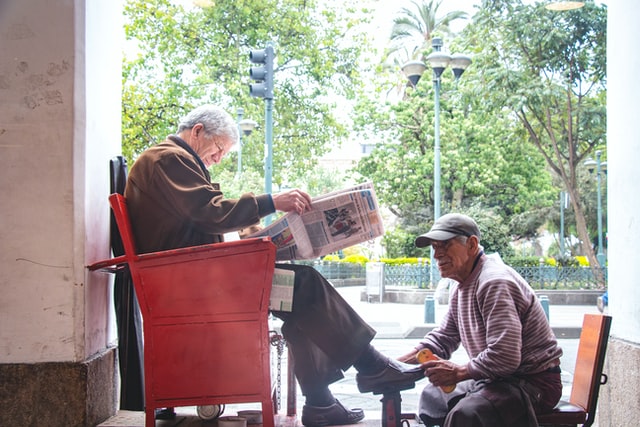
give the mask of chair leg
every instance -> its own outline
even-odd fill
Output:
[[[394,392],[384,393],[381,400],[382,404],[382,427],[401,427],[402,422],[401,417],[401,396],[399,390]]]

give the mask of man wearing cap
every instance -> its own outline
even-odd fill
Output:
[[[438,218],[429,232],[418,237],[415,242],[417,247],[432,246],[441,276],[459,282],[450,299],[449,308],[440,325],[424,337],[413,351],[399,358],[403,362],[418,363],[416,356],[421,349],[428,349],[440,359],[421,364],[430,382],[422,392],[419,411],[421,418],[427,426],[439,425],[445,427],[506,426],[537,426],[535,413],[550,412],[560,399],[562,392],[559,362],[562,351],[533,290],[517,272],[502,262],[499,256],[486,256],[480,245],[481,233],[475,221],[466,215],[451,213]],[[461,344],[469,355],[469,362],[460,365],[448,360]],[[456,384],[455,390],[446,394],[440,387]]]

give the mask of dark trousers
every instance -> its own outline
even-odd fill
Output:
[[[295,276],[292,312],[273,311],[274,315],[283,320],[282,333],[293,355],[295,373],[303,393],[323,385],[327,385],[343,378],[343,371],[349,368],[362,354],[376,333],[353,309],[324,277],[312,267],[292,264],[277,264],[276,267],[295,271]]]

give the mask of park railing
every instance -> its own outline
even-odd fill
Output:
[[[569,267],[540,265],[533,267],[513,267],[534,289],[598,289],[592,270],[588,267]],[[423,289],[434,289],[440,279],[439,272],[436,268],[432,284],[431,271],[429,264],[421,264],[393,265],[383,264],[382,269],[382,284],[385,288],[392,287],[401,287]],[[365,285],[366,275],[366,267],[359,264],[320,261],[312,264],[314,268],[322,274],[328,280],[360,279]],[[605,279],[607,276],[607,268],[604,269]]]

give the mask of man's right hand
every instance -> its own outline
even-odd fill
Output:
[[[301,214],[310,209],[311,205],[311,197],[304,191],[298,189],[286,190],[288,191],[272,194],[272,199],[276,210],[285,212],[294,211]]]

